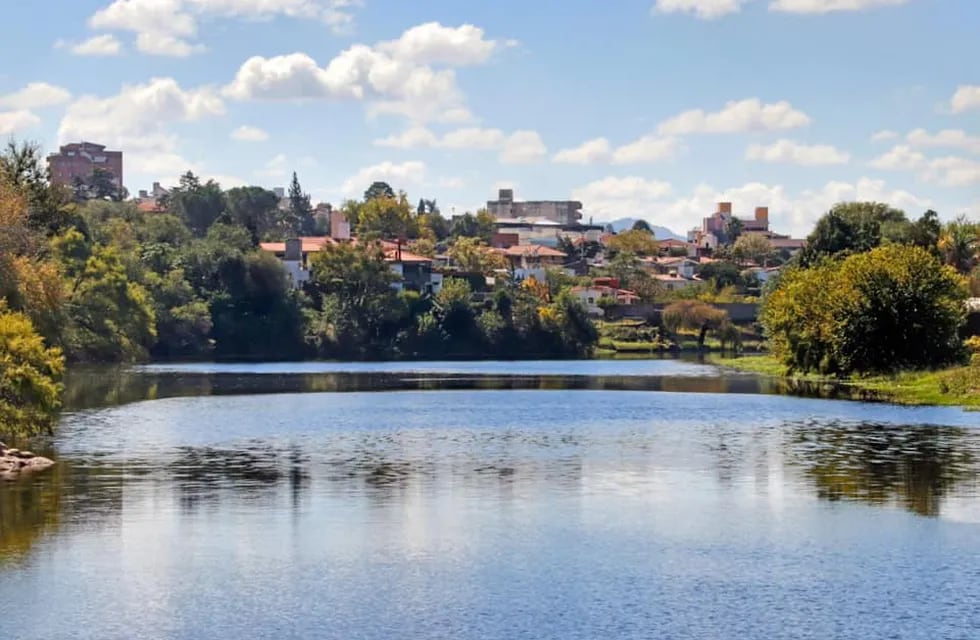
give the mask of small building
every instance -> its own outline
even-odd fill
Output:
[[[487,201],[487,211],[497,219],[530,218],[544,218],[562,224],[576,224],[582,217],[582,203],[577,201],[515,201],[513,189],[499,189],[497,200]]]
[[[590,286],[581,286],[570,288],[570,293],[583,304],[591,315],[599,317],[604,316],[604,310],[598,304],[599,300],[604,298],[615,301],[616,305],[633,305],[640,299],[635,292],[605,285],[594,284]]]
[[[507,248],[499,248],[493,249],[506,258],[515,280],[522,281],[530,277],[543,281],[546,277],[547,268],[562,268],[567,257],[565,253],[555,249],[541,245],[515,245]]]
[[[658,274],[653,276],[656,281],[668,291],[677,291],[692,287],[696,287],[701,285],[705,282],[697,278],[686,278],[675,275],[662,274]]]
[[[88,181],[98,168],[110,175],[113,185],[121,191],[123,187],[123,155],[121,151],[108,151],[104,145],[84,141],[62,145],[57,153],[48,154],[47,161],[52,184],[72,188],[77,180]]]
[[[689,258],[681,257],[669,257],[650,257],[642,259],[643,263],[659,274],[674,275],[688,279],[694,278],[699,263]]]

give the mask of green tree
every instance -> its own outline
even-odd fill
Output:
[[[55,188],[50,183],[49,170],[40,146],[35,143],[24,142],[19,144],[11,139],[0,154],[0,181],[11,185],[25,195],[27,202],[27,223],[32,229],[44,232],[49,235],[57,233],[78,222],[71,212],[70,206],[70,192],[66,189]]]
[[[205,235],[209,229],[224,213],[226,204],[224,195],[219,184],[212,180],[202,184],[199,178],[189,171],[180,177],[179,185],[171,189],[169,193],[161,200],[165,209],[182,220],[195,236],[201,237]]]
[[[499,269],[507,268],[506,260],[500,253],[485,245],[481,239],[474,237],[458,237],[447,251],[447,255],[461,271],[488,275]]]
[[[36,333],[27,315],[10,311],[4,301],[0,299],[0,434],[20,436],[30,436],[49,429],[60,405],[62,387],[60,382],[64,367],[64,358],[59,350],[45,346],[43,338]]]
[[[671,304],[664,309],[662,315],[664,326],[674,333],[681,329],[695,330],[699,332],[698,343],[698,349],[703,348],[708,330],[722,331],[729,322],[727,312],[695,300],[681,300]]]
[[[821,258],[864,252],[877,247],[885,240],[902,242],[907,237],[909,224],[904,213],[885,204],[873,202],[850,202],[837,204],[819,220],[814,230],[807,239],[807,245],[799,255],[800,262],[805,266],[816,264]]]
[[[772,253],[772,245],[768,238],[762,235],[749,233],[740,235],[733,245],[732,254],[735,259],[740,262],[751,261],[765,267],[767,259]]]
[[[641,231],[649,234],[654,236],[654,231],[650,225],[647,221],[642,219],[638,219],[632,224],[631,230],[636,231]]]
[[[732,216],[729,220],[725,227],[725,236],[724,240],[726,245],[733,245],[740,237],[744,228],[744,223],[738,217]]]
[[[378,238],[388,240],[403,239],[417,236],[417,222],[412,213],[411,207],[405,194],[401,193],[398,198],[374,198],[367,201],[361,206],[359,213],[358,231],[359,235],[371,238]]]
[[[957,360],[962,350],[958,332],[964,321],[966,293],[963,280],[951,268],[943,266],[923,248],[889,244],[839,261],[825,260],[809,269],[791,268],[782,274],[776,287],[766,295],[760,317],[773,352],[791,368],[805,371],[816,370],[827,373],[878,372],[938,366]]]
[[[253,237],[253,243],[257,245],[260,239],[268,238],[276,228],[279,215],[279,199],[274,192],[255,186],[233,188],[225,192],[227,216],[229,223],[245,227]],[[292,208],[292,199],[289,204]]]
[[[381,181],[374,181],[364,193],[364,201],[365,203],[378,198],[394,199],[396,195],[393,189],[388,183]]]
[[[658,244],[653,234],[643,230],[634,229],[617,234],[608,240],[607,245],[610,249],[619,252],[628,252],[638,256],[653,256],[657,255],[659,249]]]
[[[937,242],[938,248],[945,264],[952,266],[959,272],[965,274],[970,273],[980,262],[980,223],[971,222],[964,215],[944,226]]]
[[[309,236],[314,232],[315,222],[313,215],[313,208],[308,194],[304,193],[298,179],[296,172],[293,172],[292,178],[288,192],[289,207],[286,228],[287,235],[294,236]]]

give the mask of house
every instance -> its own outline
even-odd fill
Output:
[[[699,263],[689,258],[679,257],[659,257],[655,258],[649,257],[642,259],[642,262],[656,272],[662,274],[679,276],[683,278],[690,279],[694,277]]]
[[[655,280],[659,282],[667,291],[675,291],[698,286],[705,282],[697,278],[686,278],[676,275],[662,274],[658,274],[653,276]]]
[[[493,247],[505,248],[514,245],[531,244],[557,247],[560,240],[564,239],[574,242],[581,241],[598,242],[605,229],[600,225],[557,222],[544,217],[519,217],[517,218],[498,218],[494,223],[494,235],[491,243]]]
[[[759,284],[764,286],[767,282],[781,271],[781,267],[764,267],[754,266],[744,270],[744,273],[748,273],[754,276],[759,283]]]
[[[661,254],[666,255],[675,255],[683,251],[689,257],[695,257],[697,254],[697,244],[671,238],[670,239],[658,240],[659,249]]]
[[[581,286],[570,288],[570,293],[583,304],[591,315],[599,317],[604,316],[604,311],[598,304],[599,300],[603,298],[615,300],[616,304],[625,305],[635,304],[639,299],[635,292],[605,285],[595,284],[591,286]]]
[[[424,256],[413,254],[402,249],[400,243],[382,242],[381,247],[384,254],[384,260],[398,277],[398,281],[392,286],[398,290],[408,289],[436,295],[441,289],[443,280],[442,274],[432,270],[433,260]],[[295,287],[299,287],[310,280],[310,255],[323,250],[327,247],[347,242],[356,243],[356,239],[341,239],[325,237],[305,237],[289,239],[285,242],[269,242],[259,244],[262,250],[273,254],[281,260]]]
[[[520,281],[532,276],[539,280],[545,280],[547,268],[562,268],[567,257],[565,253],[552,248],[541,245],[516,245],[506,248],[498,248],[492,249],[504,256],[507,260],[515,280]]]

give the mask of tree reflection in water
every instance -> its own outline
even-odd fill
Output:
[[[978,480],[977,461],[980,457],[980,438],[970,431],[957,427],[909,426],[835,422],[828,425],[807,423],[791,425],[788,447],[790,461],[801,466],[816,485],[819,496],[829,500],[856,500],[876,505],[896,503],[917,514],[928,516],[938,516],[942,499],[959,483]]]

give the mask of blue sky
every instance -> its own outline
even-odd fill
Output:
[[[980,218],[980,43],[980,4],[974,0],[657,0],[498,2],[362,0],[75,0],[58,4],[19,2],[4,10],[9,24],[18,25],[0,45],[8,63],[0,73],[0,135],[39,141],[48,151],[65,142],[87,139],[125,151],[125,184],[134,193],[156,180],[169,184],[187,168],[228,185],[285,186],[293,169],[314,199],[336,203],[359,194],[375,179],[385,179],[412,198],[437,198],[444,212],[472,210],[507,185],[522,199],[580,199],[595,220],[637,216],[682,232],[714,210],[713,202],[730,199],[744,216],[756,205],[769,205],[776,230],[803,235],[834,201],[857,199],[885,200],[917,216],[931,206],[947,219],[964,212]]]

